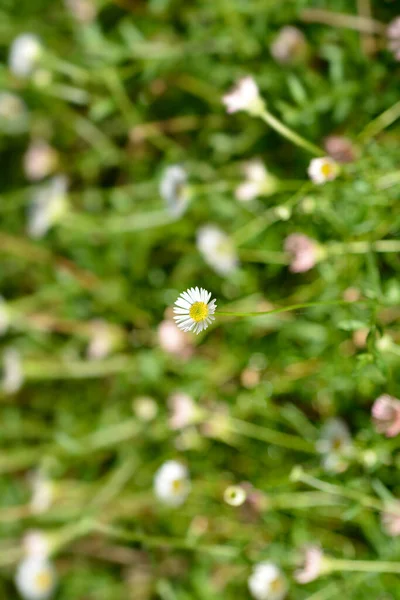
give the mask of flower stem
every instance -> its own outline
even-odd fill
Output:
[[[227,427],[234,433],[262,441],[289,449],[303,452],[313,454],[315,453],[315,444],[300,437],[275,430],[244,421],[240,419],[230,418],[227,423]]]
[[[400,562],[381,561],[355,560],[325,558],[326,567],[326,571],[330,572],[335,571],[375,572],[376,573],[395,573],[400,574]]]
[[[273,309],[269,311],[251,312],[237,312],[219,311],[216,313],[220,316],[249,317],[263,316],[287,312],[299,309],[311,307],[327,306],[342,305],[349,305],[357,303],[362,301],[351,302],[344,300],[336,300],[334,301],[330,301],[310,302],[295,304],[290,306]]]
[[[266,109],[260,114],[260,118],[265,122],[272,128],[281,135],[296,145],[304,149],[314,155],[319,156],[323,156],[325,153],[319,147],[308,141],[285,125],[268,111]]]

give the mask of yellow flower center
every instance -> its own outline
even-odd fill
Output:
[[[181,492],[183,485],[183,483],[181,479],[176,479],[172,481],[172,491],[174,494],[178,494]]]
[[[276,577],[270,584],[270,588],[272,592],[279,592],[282,590],[283,586],[283,582],[281,578],[280,577]]]
[[[49,589],[49,588],[51,584],[51,576],[49,572],[47,571],[42,571],[37,574],[35,578],[35,582],[37,587],[39,591],[43,592]]]
[[[189,311],[189,315],[195,322],[199,322],[204,320],[208,315],[209,311],[207,304],[203,302],[195,302],[191,307]]]
[[[326,163],[321,166],[321,172],[325,177],[329,177],[333,175],[334,173],[334,169],[332,165],[328,163]]]

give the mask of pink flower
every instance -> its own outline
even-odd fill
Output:
[[[168,397],[168,405],[171,411],[171,415],[169,419],[169,425],[172,430],[181,429],[191,424],[195,420],[196,408],[193,400],[188,394],[177,392]]]
[[[372,417],[376,428],[379,433],[383,433],[388,437],[394,437],[400,433],[400,400],[387,394],[383,394],[376,399],[372,407]]]
[[[246,76],[238,81],[232,90],[223,96],[222,101],[225,105],[228,113],[232,113],[240,111],[246,111],[252,114],[259,114],[263,108],[263,101],[260,96],[257,84],[252,76]]]
[[[162,349],[169,354],[184,358],[188,358],[192,351],[191,346],[191,342],[187,333],[184,332],[177,328],[175,322],[169,319],[166,319],[160,323],[157,331],[159,344]]]
[[[306,272],[315,266],[317,257],[317,247],[316,242],[307,236],[299,233],[295,233],[288,236],[285,241],[284,250],[290,255],[291,259],[289,268],[291,272],[296,273]]]
[[[394,20],[390,22],[387,28],[388,48],[394,55],[395,59],[400,61],[400,18],[398,15]]]
[[[341,163],[350,163],[355,161],[357,157],[356,155],[356,151],[350,139],[343,136],[335,135],[331,135],[324,140],[324,147],[327,152],[336,162]]]
[[[318,578],[322,571],[323,553],[322,549],[316,545],[311,545],[304,548],[301,567],[294,573],[294,577],[299,584],[306,584]]]
[[[382,527],[388,536],[395,537],[400,535],[400,501],[394,500],[389,504],[387,509],[382,513],[381,518]]]

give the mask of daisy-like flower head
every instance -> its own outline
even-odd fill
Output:
[[[188,178],[187,173],[183,167],[179,165],[173,165],[166,168],[162,176],[159,187],[160,194],[166,203],[167,209],[173,217],[178,218],[182,216],[186,210],[189,202],[190,197],[188,183],[187,184]]]
[[[47,232],[65,213],[67,209],[67,178],[61,175],[57,175],[44,185],[35,191],[30,209],[28,228],[28,234],[33,238],[38,239],[44,236]]]
[[[36,181],[44,178],[54,171],[57,163],[57,152],[44,140],[33,140],[29,146],[24,156],[23,163],[24,171],[27,178],[32,181]]]
[[[19,593],[24,600],[48,600],[52,595],[56,586],[56,573],[53,565],[46,557],[40,556],[29,555],[21,561],[18,566],[15,577],[15,583]]]
[[[381,521],[382,527],[386,534],[391,537],[396,537],[400,535],[400,501],[396,500],[391,500],[393,501],[389,502],[386,508],[382,513],[381,517]]]
[[[271,562],[266,561],[257,564],[253,567],[253,571],[248,579],[248,587],[252,597],[256,600],[282,600],[287,596],[288,586],[286,580],[282,572],[278,566]]]
[[[10,347],[5,349],[3,356],[3,375],[1,385],[3,391],[7,394],[12,394],[17,392],[22,386],[24,379],[21,357],[17,349]]]
[[[154,488],[155,494],[160,501],[169,506],[174,507],[178,507],[184,503],[190,491],[190,482],[187,468],[182,464],[173,460],[171,460],[164,463],[157,471],[154,478]]]
[[[301,584],[306,584],[318,578],[321,573],[323,564],[323,559],[324,557],[322,549],[316,545],[310,545],[304,548],[300,568],[295,572],[294,576],[297,582]]]
[[[312,159],[309,165],[308,170],[308,174],[310,178],[315,184],[320,185],[335,179],[339,173],[339,166],[331,157],[327,156],[326,157],[316,158]]]
[[[232,90],[223,96],[222,100],[226,108],[228,113],[232,113],[240,111],[245,111],[252,115],[256,116],[263,112],[265,107],[264,102],[260,95],[258,86],[252,76],[246,76],[238,81]]]
[[[23,78],[29,77],[37,66],[42,50],[42,45],[38,37],[31,33],[23,33],[14,39],[11,46],[9,56],[9,67],[12,73],[18,77]]]
[[[303,33],[297,28],[293,26],[284,26],[278,33],[270,48],[271,54],[276,61],[281,64],[290,64],[302,60],[307,53],[307,42]]]
[[[242,505],[246,501],[247,495],[245,489],[241,486],[232,485],[226,488],[224,492],[224,501],[231,506],[237,507]]]
[[[284,245],[284,249],[290,256],[290,261],[289,270],[294,273],[303,273],[313,268],[317,261],[317,256],[318,248],[316,243],[314,240],[303,234],[297,233],[293,233],[286,238]]]
[[[200,228],[197,233],[197,246],[207,264],[208,264],[218,273],[223,276],[230,275],[236,268],[238,264],[238,257],[234,246],[231,240],[220,228],[215,225],[209,224]]]
[[[26,106],[23,100],[18,96],[12,93],[4,91],[0,93],[0,131],[7,134],[16,135],[26,130],[29,122],[29,114]]]
[[[175,303],[174,310],[175,315],[174,319],[178,327],[184,331],[192,331],[198,334],[207,328],[211,322],[215,319],[214,315],[216,308],[216,299],[210,301],[211,293],[204,289],[196,287],[197,288],[191,288],[181,294]]]
[[[238,200],[242,202],[247,202],[253,200],[259,196],[270,196],[276,192],[278,185],[278,181],[274,176],[270,174],[260,159],[254,159],[245,164],[243,169],[245,177],[245,180],[235,189],[235,195]]]
[[[34,557],[47,558],[50,553],[50,540],[42,531],[38,530],[30,530],[24,534],[23,541],[23,549],[26,556]]]
[[[387,394],[383,394],[376,399],[372,407],[372,416],[376,429],[379,433],[383,433],[388,437],[394,437],[400,433],[400,400]]]
[[[345,471],[348,466],[348,462],[352,452],[352,445],[350,432],[346,424],[341,419],[333,418],[327,421],[322,428],[320,438],[317,443],[317,449],[322,455],[322,463],[326,471],[338,473]]]

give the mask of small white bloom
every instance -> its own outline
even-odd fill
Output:
[[[177,218],[183,215],[187,208],[190,199],[189,188],[187,182],[188,178],[185,169],[179,165],[173,165],[165,169],[159,187],[160,194],[165,201],[169,212],[172,216]]]
[[[279,64],[286,64],[298,61],[305,57],[307,50],[307,43],[304,35],[298,28],[291,26],[285,26],[279,31],[277,36],[273,42],[270,49],[273,57]]]
[[[158,411],[158,406],[156,402],[152,397],[148,396],[139,396],[134,399],[132,405],[133,412],[134,412],[138,419],[144,422],[149,422],[153,420],[157,415]]]
[[[48,600],[52,595],[56,585],[56,574],[54,566],[47,558],[39,556],[28,556],[19,563],[15,578],[15,583],[18,591],[24,600]]]
[[[190,490],[190,482],[187,468],[179,462],[171,460],[164,463],[157,471],[154,478],[154,490],[158,499],[167,505],[175,507],[182,505],[186,499]]]
[[[10,347],[5,349],[3,356],[3,368],[2,389],[7,394],[12,394],[17,392],[21,388],[24,379],[20,353],[14,348]]]
[[[50,553],[50,547],[49,538],[39,530],[30,530],[24,535],[23,540],[23,546],[24,552],[26,556],[34,557],[47,558]]]
[[[264,111],[264,102],[260,95],[258,86],[252,76],[246,76],[238,81],[232,90],[223,96],[222,100],[226,108],[228,113],[232,113],[243,110],[253,115],[258,115]]]
[[[202,227],[198,230],[197,237],[197,246],[207,264],[208,264],[218,273],[223,276],[229,275],[238,267],[238,257],[234,245],[228,236],[218,227],[210,224]]]
[[[35,181],[42,179],[52,173],[57,163],[57,152],[44,140],[40,140],[38,139],[31,142],[24,156],[23,164],[25,175],[28,180]]]
[[[111,326],[106,321],[99,319],[92,321],[91,326],[92,333],[87,350],[87,355],[90,360],[100,360],[106,358],[111,351],[116,340]]]
[[[316,158],[312,159],[309,165],[308,170],[308,174],[310,178],[314,183],[319,185],[334,180],[337,176],[339,172],[339,166],[332,158],[327,156],[328,157]]]
[[[36,67],[42,51],[42,45],[38,37],[31,33],[23,33],[14,39],[11,46],[9,56],[9,67],[13,74],[21,78],[25,78],[30,76]]]
[[[43,237],[47,232],[65,213],[67,209],[67,200],[66,196],[67,190],[67,180],[65,176],[59,175],[52,178],[50,182],[42,186],[35,191],[30,209],[28,228],[28,234],[32,237],[36,239]]]
[[[316,545],[310,545],[304,548],[300,567],[296,571],[294,575],[297,582],[301,584],[306,584],[318,578],[323,570],[323,561],[324,557],[322,549]]]
[[[282,572],[276,564],[266,561],[257,564],[253,567],[253,571],[248,580],[248,586],[252,597],[256,600],[283,600],[287,594],[288,588],[286,580]]]
[[[29,114],[26,106],[23,100],[18,96],[9,92],[0,92],[0,131],[7,134],[14,135],[18,134],[26,130],[28,126]]]
[[[322,463],[326,471],[339,473],[345,471],[348,466],[348,462],[352,453],[352,445],[350,433],[346,424],[341,419],[333,418],[327,421],[322,428],[320,438],[317,443],[317,449],[322,455]]]
[[[245,164],[243,168],[245,179],[235,190],[235,195],[238,200],[242,202],[247,202],[253,200],[259,196],[269,196],[275,193],[278,187],[278,181],[274,176],[270,174],[260,159],[254,159]]]
[[[197,288],[191,288],[181,294],[175,303],[174,310],[175,315],[174,319],[178,327],[184,331],[192,331],[197,334],[206,329],[215,318],[214,315],[216,308],[216,299],[210,301],[211,293],[204,289],[196,287]]]
[[[181,392],[177,392],[168,397],[168,405],[170,410],[169,427],[173,430],[183,429],[194,422],[196,415],[196,407],[192,397],[187,394]]]
[[[224,501],[231,506],[237,507],[242,505],[246,500],[247,496],[246,492],[244,488],[240,486],[235,486],[233,485],[226,488],[224,492]]]
[[[41,472],[39,471],[34,474],[31,480],[32,494],[29,506],[32,513],[35,514],[41,514],[47,511],[50,507],[52,503],[54,494],[54,485],[52,481]]]

